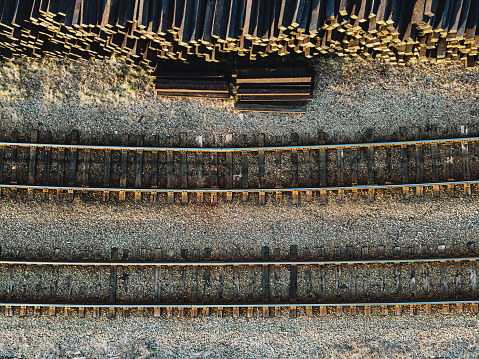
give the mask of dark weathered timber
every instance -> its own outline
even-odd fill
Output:
[[[161,266],[155,266],[154,271],[154,277],[155,275],[154,284],[154,303],[158,303],[160,302],[161,294]],[[158,247],[155,251],[155,261],[159,261],[158,262],[162,260],[162,249]],[[155,313],[158,314],[160,313]]]
[[[141,188],[142,186],[143,163],[143,151],[139,150],[136,151],[135,173],[135,188]],[[144,137],[140,134],[137,138],[137,146],[139,147],[143,146],[144,141]],[[140,203],[141,199],[141,193],[136,191],[135,196],[135,201]]]
[[[280,106],[276,104],[254,103],[252,102],[238,102],[234,104],[234,109],[238,111],[266,112],[291,113],[305,113],[307,109],[306,105],[292,104],[281,104]]]
[[[91,149],[86,148],[88,149],[84,149],[83,154],[83,167],[82,182],[82,186],[84,187],[88,187],[89,185],[90,168],[91,164]],[[87,198],[87,192],[86,191],[82,192],[81,197],[82,202],[85,202]],[[90,143],[90,139],[88,137],[85,141],[86,145]]]
[[[242,181],[242,188],[247,189],[248,187],[248,155],[247,151],[242,151],[241,155],[242,157],[241,179]],[[248,192],[243,192],[243,202],[246,202],[248,199]],[[246,147],[247,141],[246,134],[243,139],[243,143]]]
[[[78,152],[77,148],[72,148],[70,151],[70,159],[68,177],[68,186],[71,186],[70,187],[75,185],[76,174],[77,170]],[[79,135],[78,131],[72,131],[71,138],[71,144],[75,145],[78,144],[79,136]],[[74,198],[74,193],[75,192],[69,191],[67,195],[67,200],[68,202],[72,202]]]
[[[295,302],[297,298],[297,265],[290,265],[290,277],[289,294],[290,300],[291,302]],[[290,258],[293,262],[293,260],[297,260],[298,256],[298,246],[296,245],[291,245],[290,248]],[[295,319],[296,315],[296,307],[291,307],[290,310],[290,317]]]
[[[375,184],[375,166],[374,157],[375,159],[374,152],[375,152],[374,147],[368,147],[367,149],[368,171],[368,185],[372,185]],[[369,142],[373,142],[374,140],[374,134],[373,129],[368,129],[367,132],[367,141]],[[374,200],[374,189],[370,189],[369,192],[369,199],[370,201]]]
[[[291,163],[292,183],[292,187],[298,187],[298,177],[299,165],[298,154],[297,150],[292,150],[291,153]],[[291,136],[291,144],[294,146],[298,145],[299,137],[300,136],[296,133],[292,133]]]
[[[193,266],[192,268],[192,272],[191,276],[192,276],[191,297],[191,302],[193,303],[197,303],[198,301],[198,281],[199,267],[197,266]],[[200,253],[199,254],[199,249],[195,249],[194,248],[192,257],[193,261],[198,261]],[[197,308],[194,308],[194,310],[192,310],[192,317],[196,317],[197,315]]]
[[[29,184],[34,184],[35,182],[36,166],[37,148],[36,147],[32,147],[30,148],[29,161],[28,183]],[[31,142],[34,143],[38,142],[38,130],[33,130],[31,133]]]
[[[281,269],[279,265],[275,265],[273,269],[274,279],[274,298],[275,302],[280,302],[281,300]],[[280,248],[275,248],[274,251],[274,260],[279,262],[280,258]]]
[[[11,169],[11,176],[10,183],[13,184],[17,184],[18,178],[18,147],[13,145],[11,149],[12,153],[11,158],[12,162]],[[18,142],[18,131],[14,130],[16,131],[13,131],[11,136],[12,138],[12,142]]]
[[[238,302],[239,300],[240,283],[240,279],[239,266],[233,266],[232,270],[233,274],[233,293],[232,297],[234,302]],[[239,258],[239,249],[234,249],[233,252],[233,258],[236,260],[240,259]],[[239,308],[235,306],[234,311],[234,317],[239,317]]]
[[[121,188],[125,188],[127,183],[127,173],[128,155],[128,151],[126,150],[122,150],[121,153],[120,175],[120,180],[119,187]],[[129,137],[126,133],[122,138],[122,145],[124,146],[128,146],[129,141]],[[124,192],[120,192],[120,201],[124,201],[126,198],[126,196]]]
[[[267,264],[262,266],[262,298],[263,302],[269,302],[270,293],[269,284],[269,264],[268,266]],[[264,261],[268,261],[269,259],[269,247],[267,246],[263,246],[262,249],[262,260]]]
[[[178,296],[178,302],[181,303],[185,303],[186,297],[186,273],[187,267],[183,266],[179,266],[179,275]],[[185,262],[188,258],[188,250],[186,249],[181,249],[180,254],[180,259]],[[180,307],[179,314],[180,317],[184,316],[184,309]]]
[[[151,154],[151,188],[158,188],[159,183],[158,174],[159,166],[158,161],[159,154],[158,156],[158,151],[153,151]],[[159,136],[154,134],[153,139],[153,146],[159,146]],[[151,193],[150,196],[150,202],[156,202],[157,198],[157,194],[155,193]]]
[[[265,186],[265,152],[260,150],[259,152],[258,150],[258,164],[259,170],[258,174],[259,178],[259,186],[260,188]],[[265,135],[263,134],[259,134],[258,137],[258,146],[262,147],[265,146]]]
[[[50,299],[56,299],[58,290],[59,272],[59,268],[56,266],[52,268],[52,279],[50,287]]]
[[[180,154],[180,168],[181,182],[180,184],[181,188],[188,188],[188,172],[187,153],[183,151]],[[181,133],[180,136],[180,147],[186,146],[186,133]]]
[[[117,290],[117,266],[111,266],[110,269],[110,274],[109,295],[109,302],[112,303],[116,302]],[[118,248],[112,248],[111,251],[111,260],[114,261],[118,261],[119,258],[118,253]]]
[[[416,147],[416,183],[422,183],[423,181],[423,170],[424,166],[423,153],[423,146],[420,144],[416,144],[415,149]],[[417,186],[419,187],[416,187],[416,195],[418,196],[422,196],[423,194],[423,189],[421,186]],[[420,132],[419,128],[416,128],[416,140],[418,140],[420,136]]]
[[[166,156],[167,178],[167,188],[174,188],[174,155],[173,151],[167,151]],[[173,147],[173,139],[169,136],[166,141],[166,145],[169,147]],[[174,202],[174,197],[173,193],[169,192],[168,195],[168,200],[169,204]]]
[[[247,101],[256,102],[266,101],[271,102],[287,102],[298,101],[302,102],[309,101],[313,100],[314,96],[313,95],[297,94],[280,95],[276,94],[264,95],[239,94],[238,99],[242,102],[249,102]]]
[[[203,152],[199,151],[196,154],[197,179],[197,188],[203,188],[204,186],[205,179],[204,174],[204,157]],[[201,136],[197,136],[196,139],[196,143],[197,147],[202,147],[203,145],[203,137]],[[204,193],[200,192],[197,195],[197,202],[199,203],[203,203],[204,197],[203,199],[203,194]]]
[[[254,299],[254,294],[255,274],[254,276],[255,271],[254,270],[255,266],[248,266],[248,276],[247,293],[247,297],[249,302],[252,302]],[[249,254],[250,254],[250,258],[255,258],[255,255],[254,250],[251,250]]]
[[[224,298],[224,294],[225,274],[224,266],[219,267],[218,280],[218,293],[216,301],[219,303],[223,302]],[[227,251],[223,248],[221,251],[221,258],[222,258],[226,259],[227,255]]]
[[[210,266],[209,268],[208,266],[204,268],[203,279],[203,300],[205,303],[209,303],[211,299],[211,273]],[[207,261],[211,260],[211,248],[205,248],[204,254],[205,253],[204,257],[205,261]],[[206,315],[210,314],[209,313],[209,309],[205,308],[203,313]]]
[[[305,292],[306,298],[310,299],[312,296],[312,286],[313,288],[312,281],[312,275],[311,266],[307,265],[305,266],[304,267],[304,272]],[[310,260],[310,252],[309,248],[305,247],[304,250],[303,254],[303,258],[305,261]]]
[[[36,147],[32,147],[30,148],[29,159],[28,185],[29,184],[34,184],[35,182],[36,168],[36,163],[37,151]],[[31,133],[31,142],[35,144],[38,140],[38,130],[33,130]],[[28,193],[27,199],[29,200],[33,200],[34,199],[34,195],[33,190],[29,190]]]
[[[471,295],[473,298],[477,298],[477,277],[476,266],[476,262],[472,261],[469,264],[469,271],[470,283]]]
[[[3,182],[3,169],[4,165],[5,151],[4,147],[0,147],[0,182]],[[4,141],[4,131],[2,130],[0,130],[0,141]],[[1,189],[0,191],[0,196],[1,194]]]
[[[384,171],[385,173],[385,184],[392,184],[392,174],[391,165],[392,167],[391,160],[391,149],[390,147],[386,147],[385,150],[385,156],[386,154]]]
[[[225,188],[229,189],[234,187],[233,186],[233,153],[228,151],[225,155],[225,165],[226,169],[225,178]],[[231,147],[232,143],[232,134],[227,134],[226,137],[225,143],[226,147]],[[232,198],[231,193],[227,193],[227,200],[231,202]]]
[[[103,174],[103,186],[106,187],[110,187],[110,181],[111,163],[111,159],[112,151],[109,149],[105,151],[104,173]],[[103,194],[102,200],[105,202],[109,201],[109,192],[105,191]],[[106,139],[106,144],[109,145],[111,144],[111,138],[109,135]]]

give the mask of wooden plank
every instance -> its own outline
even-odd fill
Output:
[[[344,152],[343,148],[338,148],[337,151],[337,160],[338,180],[337,185],[340,187],[344,186]],[[344,191],[342,190],[338,190],[338,200],[343,202],[344,198]]]
[[[127,174],[128,154],[128,150],[121,150],[121,154],[120,175],[120,180],[119,187],[121,188],[125,188],[127,183]],[[122,146],[128,146],[129,142],[129,136],[125,133],[122,138]],[[119,200],[121,201],[125,201],[126,200],[126,196],[125,192],[120,192]]]
[[[197,179],[197,188],[203,188],[204,186],[204,156],[203,152],[199,151],[196,154]],[[196,139],[196,143],[197,147],[203,147],[203,137],[201,136],[197,136]],[[203,203],[204,198],[203,197],[203,193],[198,191],[197,196],[197,203]]]
[[[153,296],[154,303],[160,303],[161,297],[161,266],[155,266],[154,269],[154,298]],[[159,263],[162,259],[162,249],[158,247],[155,251],[155,261]],[[155,308],[154,316],[160,316],[160,308]]]
[[[203,280],[203,302],[206,303],[210,303],[211,297],[211,270],[209,266],[204,267]],[[205,261],[210,261],[211,259],[211,248],[205,248],[204,254],[205,253],[204,257]],[[203,313],[205,316],[209,315],[209,308],[203,308]]]
[[[274,283],[274,295],[273,293],[275,303],[279,303],[281,300],[281,270],[280,265],[274,265],[273,269]],[[281,258],[280,253],[280,248],[275,248],[274,251],[274,260],[278,262]],[[281,307],[277,306],[275,308],[275,317],[280,317],[281,315]]]
[[[181,184],[181,188],[188,188],[188,171],[187,152],[181,150],[180,155],[180,172],[181,176],[180,178]],[[184,133],[180,133],[180,147],[182,147],[186,146],[186,133],[182,132]],[[182,192],[182,204],[187,204],[188,202],[188,193],[186,192]]]
[[[447,180],[450,181],[454,181],[454,162],[453,149],[452,145],[447,145],[446,148],[446,164]],[[448,193],[450,196],[454,195],[454,185],[448,185]]]
[[[71,150],[70,148],[70,158],[68,180],[68,186],[73,187],[75,184],[76,175],[77,169],[78,151],[76,148],[72,148]],[[72,131],[71,140],[71,144],[75,145],[78,144],[79,136],[79,135],[78,131]],[[68,202],[72,202],[74,198],[74,193],[75,192],[69,191],[67,195],[67,200]]]
[[[143,151],[141,150],[137,150],[136,152],[135,173],[135,188],[141,188],[142,186],[143,163]],[[144,143],[144,136],[140,135],[137,138],[137,147],[142,147]],[[135,202],[141,202],[141,192],[135,192]]]
[[[408,154],[408,150],[407,145],[401,145],[401,150],[400,154],[401,158],[401,173],[402,183],[404,184],[409,183],[409,169]],[[405,199],[409,199],[409,188],[405,187],[403,187],[403,198]],[[406,140],[406,129],[402,127],[400,130],[401,136],[400,134],[401,140]]]
[[[416,183],[423,183],[423,169],[424,165],[423,156],[423,147],[420,143],[415,145],[416,151]],[[416,195],[418,196],[422,196],[423,194],[423,188],[422,186],[418,186],[417,188],[416,186]],[[420,140],[420,132],[419,128],[416,128],[416,140]]]
[[[458,299],[462,298],[463,293],[462,272],[462,266],[461,262],[455,261],[454,264],[454,272],[455,270],[454,281],[455,286],[454,290],[455,298]],[[454,251],[456,256],[461,256],[459,244],[455,244],[454,247]],[[462,308],[461,306],[461,310],[462,312]]]
[[[5,148],[2,146],[0,146],[0,182],[3,183],[3,172],[5,153]],[[4,142],[4,131],[2,130],[0,130],[0,141]],[[0,190],[0,197],[1,195],[1,188]]]
[[[294,76],[304,76],[308,74],[308,69],[305,67],[293,67],[259,68],[249,67],[244,69],[238,68],[233,70],[233,73],[237,75],[238,78],[253,78],[261,76],[265,78],[277,77]]]
[[[110,271],[109,298],[109,302],[111,303],[115,303],[117,298],[117,266],[110,266]],[[112,248],[111,251],[111,261],[118,261],[118,248]]]
[[[214,188],[218,188],[218,159],[217,152],[211,152],[210,154],[211,176],[211,187]],[[211,196],[211,203],[216,203],[217,201],[217,193],[212,193]],[[217,143],[216,135],[212,135],[212,137],[211,141],[212,147],[216,147],[216,141]]]
[[[297,298],[297,265],[290,265],[290,277],[289,294],[290,302],[292,303],[296,302]],[[298,257],[298,245],[290,245],[290,261],[296,261]],[[296,318],[297,313],[296,312],[296,307],[290,307],[290,318]]]
[[[263,188],[265,185],[265,154],[263,150],[259,150],[258,153],[258,166],[259,188]],[[265,146],[265,135],[262,133],[258,135],[258,146],[261,147]],[[265,194],[264,192],[260,192],[260,204],[265,204]]]
[[[249,267],[248,265],[247,286],[247,298],[248,302],[253,302],[254,300],[255,275],[255,270],[254,272],[255,267],[254,265],[250,265]],[[247,312],[247,317],[251,317],[253,313],[253,309],[252,307],[248,307]],[[254,250],[251,250],[249,256],[252,261],[255,257],[255,253]]]
[[[375,184],[374,151],[374,147],[369,147],[367,148],[368,170],[368,185],[373,185]],[[369,142],[373,142],[374,140],[374,135],[373,128],[372,130],[371,128],[367,130],[367,141]],[[373,201],[375,196],[374,191],[374,189],[369,189],[368,194],[368,200]]]
[[[248,187],[248,152],[243,150],[241,154],[242,158],[242,167],[241,174],[242,184],[242,188],[247,189]],[[243,202],[246,202],[248,199],[248,192],[243,192]],[[246,147],[248,145],[246,135],[244,135],[243,141],[243,145]]]
[[[311,83],[312,77],[307,75],[306,77],[266,77],[244,78],[237,78],[236,81],[237,84],[252,84],[256,83],[260,84],[269,83],[289,83],[287,84],[296,83]]]
[[[304,185],[307,187],[311,187],[312,185],[311,168],[311,153],[309,149],[305,149],[304,148],[303,153],[304,181]],[[304,146],[309,144],[309,139],[307,134],[303,134],[303,140],[302,142]],[[312,199],[312,192],[308,190],[306,194],[307,196],[306,200],[307,199],[308,201]]]
[[[471,261],[469,264],[469,268],[470,286],[470,290],[472,298],[477,298],[477,278],[476,263],[475,261]]]
[[[225,274],[225,270],[224,266],[220,266],[218,276],[218,294],[216,300],[217,303],[221,304],[224,300],[224,294]],[[221,258],[226,261],[227,256],[227,252],[224,248],[221,251]],[[217,316],[220,317],[222,316],[222,307],[218,307],[217,312]]]
[[[83,150],[83,161],[82,186],[85,187],[89,187],[89,177],[90,173],[91,157],[91,149],[88,149],[88,148]],[[87,201],[88,193],[87,191],[83,191],[81,194],[81,199],[82,203]],[[85,140],[85,144],[90,144],[90,140],[88,136]]]
[[[233,284],[233,302],[239,302],[240,281],[240,277],[239,266],[235,265],[232,269],[233,277],[233,281],[232,286]],[[233,260],[239,260],[239,249],[234,249],[233,252]],[[233,317],[237,318],[238,316],[239,318],[239,307],[234,307],[233,310]]]
[[[286,88],[288,87],[272,88],[267,88],[264,87],[260,88],[237,88],[237,95],[262,96],[277,96],[279,95],[284,96],[288,95],[292,96],[303,95],[310,95],[312,89],[308,88],[304,88],[300,87],[301,88],[294,87]],[[295,101],[294,97],[289,101]]]
[[[185,266],[180,266],[179,269],[179,275],[178,298],[178,302],[181,303],[185,303],[186,299],[186,273],[187,267]],[[188,258],[188,250],[186,249],[181,249],[180,252],[180,260],[185,262]],[[184,317],[184,309],[185,308],[182,307],[178,308],[178,316],[180,317]]]
[[[370,296],[370,290],[369,292],[370,287],[370,283],[371,271],[370,267],[368,265],[364,265],[363,268],[362,272],[363,282],[363,294],[365,298],[369,300]],[[369,247],[367,246],[363,246],[361,250],[361,258],[364,259],[368,259],[369,257]]]
[[[167,303],[171,303],[173,302],[175,287],[173,279],[174,271],[174,267],[172,266],[168,266],[167,269],[167,273],[166,284],[167,290],[166,297]],[[174,250],[168,248],[167,253],[167,260],[171,261],[174,260]],[[172,314],[173,309],[171,307],[167,307],[167,317],[171,317],[173,313]]]
[[[111,159],[112,151],[108,148],[105,152],[104,174],[103,179],[103,186],[108,188],[110,186],[111,164]],[[103,190],[102,201],[105,202],[109,201],[110,197],[110,196],[109,192]],[[111,145],[111,137],[107,135],[106,142],[107,145]]]
[[[174,188],[174,154],[172,150],[167,150],[166,156],[167,178],[167,188],[172,189],[170,188]],[[168,203],[174,203],[174,196],[173,192],[168,192]],[[169,136],[166,141],[167,148],[168,147],[172,147],[173,145],[173,139]]]
[[[353,300],[357,297],[356,296],[357,278],[354,265],[350,264],[348,264],[348,294],[350,299]],[[352,260],[354,259],[353,248],[352,246],[348,246],[346,247],[347,259]]]
[[[320,187],[324,187],[327,186],[327,157],[326,150],[322,147],[319,151],[319,179]],[[324,131],[318,131],[318,139],[319,144],[326,144],[326,135]],[[327,204],[327,191],[320,191],[320,204]]]
[[[263,264],[262,269],[262,299],[265,303],[269,302],[270,293],[269,284],[269,267],[267,264]],[[262,249],[262,261],[266,262],[267,261],[269,260],[269,247],[267,246],[263,246]]]
[[[400,300],[402,295],[402,267],[401,263],[395,263],[394,266],[395,289],[394,293],[396,300]],[[401,247],[397,246],[396,245],[393,249],[393,255],[396,259],[401,257]]]
[[[298,187],[298,180],[299,165],[298,154],[297,150],[292,150],[291,153],[291,163],[292,183],[292,187]],[[291,136],[291,142],[292,146],[296,146],[298,144],[299,138],[298,134],[296,133],[292,133]],[[296,199],[296,203],[297,205],[297,201]]]
[[[155,93],[159,96],[168,97],[177,97],[194,98],[198,98],[221,99],[229,99],[229,93],[224,91],[222,92],[215,91],[205,92],[190,92],[170,91],[166,91],[157,89]]]
[[[16,146],[11,146],[11,154],[12,152],[11,159],[12,164],[11,167],[11,176],[10,183],[13,184],[17,184],[18,178],[18,147]],[[12,133],[11,138],[12,136],[12,142],[18,142],[18,131],[14,130]]]
[[[175,93],[182,93],[190,95],[196,95],[196,93],[210,93],[217,94],[221,93],[228,94],[228,86],[225,84],[221,85],[217,85],[213,84],[212,85],[206,84],[183,84],[179,85],[169,84],[165,84],[155,83],[155,89],[157,93],[163,94],[167,94],[170,92]]]
[[[29,165],[28,184],[33,185],[35,182],[36,166],[37,148],[35,147],[30,147],[29,160]],[[33,143],[37,143],[38,141],[38,130],[32,130],[31,133],[31,142]],[[34,199],[34,195],[33,190],[29,190],[27,199],[29,200],[33,200]]]
[[[306,105],[300,105],[296,104],[286,105],[283,104],[279,105],[272,104],[252,103],[236,102],[233,110],[240,111],[267,112],[290,113],[306,113]]]
[[[233,188],[233,153],[231,152],[226,152],[225,155],[225,163],[226,167],[225,180],[225,188],[229,189]],[[225,140],[225,146],[227,147],[231,147],[232,143],[232,134],[227,134]],[[232,192],[227,192],[226,198],[227,202],[232,200]]]
[[[159,167],[158,166],[158,159],[159,155],[158,151],[153,151],[151,154],[151,188],[156,189],[154,188],[158,188],[159,183],[158,174]],[[159,136],[154,134],[153,139],[153,146],[155,147],[159,146]],[[150,202],[156,202],[157,198],[157,193],[153,192],[150,195]]]

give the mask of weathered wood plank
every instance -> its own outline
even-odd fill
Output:
[[[143,151],[141,150],[137,150],[136,152],[135,173],[135,188],[141,188],[142,186],[143,163]],[[137,145],[138,147],[142,147],[144,143],[144,136],[140,135],[137,138]],[[135,192],[135,201],[140,203],[141,199],[141,192]]]
[[[297,299],[297,265],[290,265],[290,277],[289,294],[290,302],[294,303]],[[297,260],[298,256],[298,246],[296,245],[291,245],[290,248],[290,260],[293,261]],[[290,316],[291,318],[295,318],[297,314],[296,311],[296,307],[290,307]]]
[[[120,180],[119,187],[121,188],[125,188],[127,183],[127,176],[128,154],[128,150],[122,150],[121,153],[120,175]],[[126,133],[122,138],[122,146],[128,146],[129,142],[129,137]],[[126,196],[125,192],[120,192],[119,199],[120,201],[124,201],[126,200]]]

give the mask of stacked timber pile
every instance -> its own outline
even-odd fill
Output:
[[[380,58],[392,63],[403,64],[407,61],[446,61],[463,59],[468,66],[473,66],[477,58],[479,43],[479,1],[475,0],[60,0],[0,0],[0,47],[2,55],[8,57],[19,54],[35,56],[44,55],[73,58],[95,58],[125,57],[128,63],[142,63],[153,69],[159,59],[185,60],[199,58],[209,61],[216,61],[232,52],[252,59],[273,54],[283,56],[293,52],[304,54],[307,58],[323,53],[336,53],[342,56],[361,56],[367,58]]]
[[[161,96],[176,97],[198,97],[216,99],[229,99],[229,87],[224,73],[214,72],[162,72],[152,77],[155,87],[157,95]]]
[[[235,105],[235,110],[244,111],[279,112],[306,112],[306,102],[312,100],[312,76],[306,67],[282,67],[280,68],[260,68],[238,69],[234,71],[233,78],[236,82],[236,92],[238,101]]]

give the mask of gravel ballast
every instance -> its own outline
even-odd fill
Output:
[[[157,98],[145,72],[114,62],[76,62],[24,59],[0,63],[0,129],[5,130],[7,139],[14,129],[27,141],[32,129],[40,129],[40,136],[50,129],[54,139],[78,129],[81,138],[90,137],[93,143],[100,143],[106,135],[160,135],[160,143],[169,135],[178,138],[179,133],[186,132],[191,143],[197,135],[205,136],[206,142],[215,134],[223,142],[226,134],[233,134],[233,144],[240,144],[243,135],[252,140],[260,133],[289,140],[292,131],[316,138],[318,129],[326,131],[330,141],[365,141],[366,128],[374,127],[377,140],[396,140],[400,127],[427,129],[437,124],[439,135],[459,134],[461,125],[468,125],[469,134],[479,134],[479,67],[464,69],[461,64],[443,65],[412,64],[399,68],[361,60],[348,61],[335,58],[315,59],[313,65],[316,71],[314,99],[304,115],[235,113],[232,101],[219,102],[202,100]],[[431,190],[426,190],[424,198],[401,199],[400,191],[377,191],[376,202],[368,203],[366,193],[356,202],[347,194],[343,204],[330,194],[328,206],[320,205],[317,196],[310,203],[301,199],[299,207],[292,205],[289,193],[278,205],[271,196],[265,206],[258,205],[257,193],[245,204],[235,197],[231,204],[220,197],[218,205],[149,203],[145,199],[142,204],[111,202],[103,205],[95,195],[88,203],[45,202],[27,202],[21,194],[14,200],[8,190],[0,200],[0,232],[2,255],[24,257],[29,249],[34,256],[52,257],[58,247],[60,258],[109,258],[111,248],[128,249],[132,260],[138,259],[142,248],[147,248],[147,258],[154,258],[155,248],[173,249],[177,259],[183,247],[190,250],[211,247],[215,259],[225,250],[228,254],[238,247],[243,258],[253,249],[259,259],[262,245],[280,248],[282,256],[288,257],[290,245],[298,244],[300,256],[306,246],[312,251],[322,246],[330,253],[337,247],[353,246],[357,258],[366,244],[374,256],[378,245],[385,245],[387,256],[391,256],[393,246],[401,246],[403,255],[410,246],[418,252],[421,245],[427,245],[430,255],[436,255],[438,245],[446,244],[446,253],[452,255],[454,244],[458,244],[462,255],[467,254],[467,242],[477,242],[479,215],[477,188],[473,187],[473,197],[466,197],[458,190],[454,198],[448,197],[444,188],[439,199],[432,199]],[[0,317],[0,357],[126,358],[135,357],[233,358],[237,357],[402,358],[471,358],[479,356],[477,316],[468,313],[443,315],[437,309],[430,315],[410,316],[407,310],[398,318],[390,312],[386,317],[374,311],[372,317],[329,314],[325,317],[271,318],[197,318],[160,318],[132,316],[126,319],[86,318],[55,316]]]

